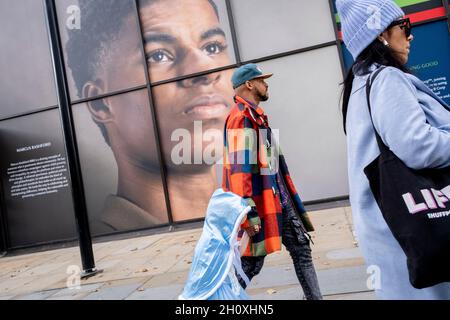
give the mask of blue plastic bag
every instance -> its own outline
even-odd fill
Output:
[[[242,270],[239,251],[238,232],[241,224],[246,218],[247,214],[251,208],[244,199],[235,194],[218,189],[211,198],[208,207],[202,234],[196,246],[190,272],[186,284],[182,293],[178,298],[185,300],[247,300],[249,297],[239,283],[235,274],[235,270],[248,284],[248,279]]]

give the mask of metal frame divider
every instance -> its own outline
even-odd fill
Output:
[[[232,37],[232,39],[234,50],[236,62],[237,67],[241,66],[242,62],[240,52],[235,25],[234,17],[231,2],[231,0],[225,0],[226,4],[228,19],[229,24]]]
[[[151,87],[151,80],[149,74],[149,67],[147,59],[145,57],[144,36],[139,13],[139,0],[134,1],[135,8],[135,12],[137,20],[138,26],[138,30],[140,34],[140,48],[142,56],[144,60],[144,64],[146,67],[145,73],[146,83],[146,88],[148,93],[150,108],[150,112],[152,117],[152,121],[153,125],[159,164],[160,164],[160,175],[161,175],[166,205],[166,209],[168,214],[170,229],[171,231],[173,228],[173,218],[170,201],[167,178],[167,171],[166,171],[164,155],[163,155],[159,133],[159,125],[157,120],[156,109],[154,104],[154,100],[153,93]]]
[[[45,7],[48,33],[49,37],[55,78],[57,96],[64,138],[72,190],[72,196],[78,235],[83,271],[80,276],[84,279],[93,276],[102,271],[96,268],[92,245],[92,240],[90,230],[80,163],[73,117],[67,78],[65,67],[62,44],[61,42],[55,0],[45,0]]]

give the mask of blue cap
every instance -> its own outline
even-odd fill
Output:
[[[262,70],[255,64],[251,63],[242,66],[235,70],[235,71],[232,77],[232,81],[233,87],[234,89],[242,85],[247,81],[258,78],[267,79],[265,78],[269,78],[274,75],[272,74],[263,74]]]

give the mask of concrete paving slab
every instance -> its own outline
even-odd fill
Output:
[[[52,301],[56,300],[63,301],[61,300],[67,301],[80,300],[85,296],[83,295],[76,295],[74,296],[63,296],[52,298],[54,297],[50,297],[45,300],[49,300]]]
[[[367,277],[365,266],[359,266],[357,267],[341,268],[317,271],[318,280],[323,295],[327,295],[366,291],[368,290],[366,283]],[[260,274],[253,279],[248,289],[248,290],[261,289],[265,291],[271,289],[275,289],[286,286],[295,285],[299,287],[299,283],[293,267],[286,266],[272,267],[263,268]]]
[[[190,250],[191,248],[187,251],[188,253],[184,255],[178,255],[175,257],[179,260],[178,261],[177,263],[167,270],[167,272],[176,272],[189,271],[191,267],[192,263],[193,254],[194,254],[193,250]]]
[[[326,253],[326,257],[329,259],[334,260],[338,260],[353,259],[357,258],[362,257],[362,253],[359,247],[355,247],[357,248],[344,249],[334,250]]]
[[[129,275],[133,276],[143,272],[142,270],[147,270],[150,266],[148,262],[148,258],[139,258],[137,259],[127,259],[120,262],[119,264],[115,265],[114,270],[115,273],[120,273],[124,275],[124,277],[128,277]]]
[[[200,223],[197,228],[127,239],[113,240],[94,244],[94,252],[97,268],[105,270],[102,274],[82,281],[83,288],[91,288],[77,293],[70,293],[65,289],[67,276],[66,271],[68,265],[80,265],[79,249],[75,247],[0,259],[0,295],[10,298],[20,294],[24,296],[53,289],[59,289],[46,299],[124,299],[130,297],[136,299],[150,299],[166,297],[172,299],[177,297],[186,281],[194,248],[202,232]],[[346,298],[350,294],[367,291],[365,284],[367,277],[360,252],[356,246],[351,224],[351,210],[347,208],[334,208],[310,213],[317,231],[311,234],[316,244],[312,246],[313,258],[324,293],[329,294],[336,298]],[[248,291],[258,298],[276,299],[301,299],[301,288],[298,283],[289,253],[283,247],[283,251],[268,256],[261,274],[255,278]],[[266,293],[271,288],[277,291],[271,295]]]
[[[29,269],[25,272],[22,273],[23,275],[28,276],[38,276],[47,275],[56,272],[65,273],[67,269],[68,264],[65,262],[61,263],[56,263],[42,264],[36,267]]]
[[[117,251],[117,254],[127,254],[131,252],[139,250],[143,250],[155,244],[162,239],[164,238],[162,237],[151,237],[149,238],[145,238],[139,241],[135,241],[131,244]]]
[[[140,282],[133,282],[135,283],[121,285],[115,284],[110,286],[106,285],[98,289],[98,292],[94,292],[90,294],[83,298],[83,300],[121,300],[125,299],[141,286],[143,284]]]
[[[18,293],[14,293],[15,288],[16,289],[24,286],[30,282],[30,278],[29,277],[21,278],[12,277],[12,278],[5,280],[1,281],[0,284],[0,295],[15,295]],[[43,288],[39,287],[35,287],[34,290],[30,291],[31,292],[39,291],[44,290]]]
[[[44,300],[51,296],[60,290],[57,289],[55,290],[44,291],[28,294],[15,296],[13,300]]]
[[[162,287],[168,285],[176,284],[180,285],[184,285],[186,281],[188,276],[188,271],[183,271],[185,272],[174,272],[158,275],[151,277],[148,281],[144,283],[141,289],[145,289],[158,287]]]
[[[378,300],[374,292],[372,291],[368,291],[364,292],[352,293],[337,295],[333,295],[325,296],[324,299],[327,300]]]
[[[251,289],[249,287],[248,291],[247,291],[252,300],[303,300],[304,296],[301,287],[298,285],[289,285],[287,286],[278,286],[275,288]]]
[[[59,288],[62,286],[57,286],[56,283],[62,282],[64,283],[63,287],[65,287],[66,279],[67,275],[63,275],[54,275],[34,277],[28,277],[23,279],[25,282],[21,285],[11,290],[10,293],[17,295],[22,294],[31,293],[40,291],[44,291]],[[37,291],[36,288],[41,288]]]
[[[99,269],[103,270],[104,272],[108,272],[108,271],[113,269],[118,265],[124,261],[120,259],[115,259],[111,260],[111,258],[109,259],[105,259],[96,263],[96,267]]]
[[[298,284],[298,282],[295,271],[293,266],[285,265],[286,266],[268,267],[263,267],[263,268],[260,274],[253,278],[251,283],[248,289],[272,288],[278,286],[282,287],[287,285]]]
[[[363,292],[369,290],[367,286],[367,280],[369,276],[366,272],[366,266],[355,266],[357,267],[340,268],[324,270],[319,271],[318,274],[319,284],[321,288],[323,295],[333,295],[346,293],[359,292]]]
[[[127,300],[176,300],[181,293],[185,285],[178,284],[166,285],[168,286],[160,287],[148,288],[141,291],[136,291],[132,294],[125,299]]]
[[[67,288],[63,288],[65,289],[58,290],[52,295],[47,298],[49,299],[55,299],[69,297],[76,298],[74,297],[79,297],[85,295],[87,295],[98,289],[105,284],[103,283],[98,283],[94,284],[86,285],[81,285],[79,289],[73,288],[74,289]]]
[[[28,260],[22,261],[13,261],[11,260],[8,262],[3,261],[3,258],[0,260],[1,266],[0,280],[2,281],[12,277],[19,277],[23,274],[28,270],[32,268],[37,267],[44,263],[45,259],[32,261]]]

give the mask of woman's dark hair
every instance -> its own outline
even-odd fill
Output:
[[[356,73],[370,73],[369,68],[375,63],[377,63],[386,66],[394,67],[406,73],[410,73],[407,67],[402,64],[395,56],[392,50],[377,39],[375,39],[358,57],[348,72],[343,84],[344,85],[343,92],[343,104],[342,108],[344,133],[346,133],[346,123],[348,107],[349,102],[352,90],[353,82]]]

